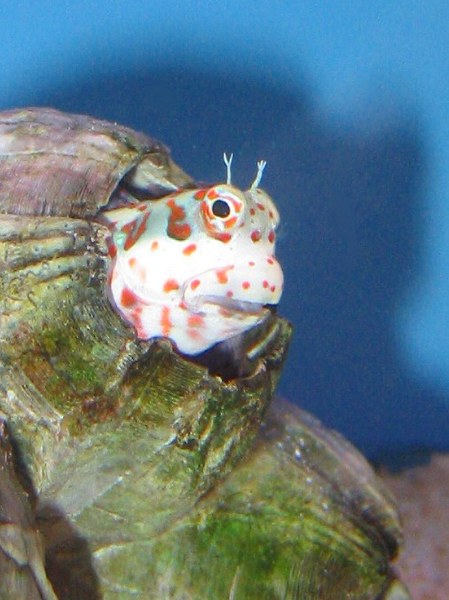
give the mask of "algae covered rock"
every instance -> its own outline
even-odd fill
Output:
[[[163,144],[119,125],[45,109],[29,109],[0,113],[0,485],[0,598],[121,599],[134,598],[213,599],[346,599],[407,598],[390,567],[402,537],[394,503],[363,458],[337,434],[328,431],[307,414],[286,403],[272,400],[291,336],[291,326],[261,301],[226,293],[226,301],[209,292],[201,301],[219,308],[224,321],[232,311],[239,311],[242,331],[202,352],[181,354],[173,341],[157,335],[144,339],[136,325],[124,318],[108,292],[115,253],[111,248],[111,227],[103,213],[123,208],[157,213],[163,202],[172,208],[168,231],[178,240],[186,233],[174,198],[190,189],[200,202],[209,192],[195,189],[194,181],[175,164]],[[265,225],[251,221],[253,244],[273,244],[275,209],[258,188],[261,171],[251,189],[241,196],[226,188],[234,202],[260,200],[259,212],[271,213]],[[224,244],[236,220],[213,196],[207,229]],[[125,231],[124,245],[134,243],[142,221],[137,221]],[[229,278],[231,283],[248,290],[254,281]],[[215,219],[229,219],[226,226],[214,228]],[[214,284],[228,281],[220,269]]]

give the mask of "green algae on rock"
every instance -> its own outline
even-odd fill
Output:
[[[193,187],[193,181],[176,166],[162,144],[118,125],[44,109],[28,109],[0,114],[0,136],[4,149],[0,159],[0,419],[5,432],[0,511],[0,597],[23,598],[33,586],[43,599],[147,598],[200,599],[359,599],[396,598],[398,589],[390,565],[402,537],[393,501],[360,455],[338,435],[327,431],[305,413],[278,401],[270,406],[291,336],[291,325],[275,315],[242,337],[238,370],[219,371],[224,354],[217,354],[212,368],[207,356],[198,361],[178,354],[168,340],[138,340],[133,329],[123,322],[105,293],[110,256],[107,244],[108,230],[98,217],[120,189],[143,190],[155,201],[177,189]],[[25,534],[32,536],[28,563],[10,551]],[[1,533],[11,521],[15,524],[7,543]],[[10,513],[16,498],[23,510]]]

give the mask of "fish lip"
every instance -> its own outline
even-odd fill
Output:
[[[195,303],[187,302],[188,306],[196,312],[201,312],[202,307],[206,304],[213,305],[235,313],[250,315],[260,315],[267,311],[270,305],[265,305],[261,303],[252,302],[231,298],[224,296],[203,295],[195,297]]]

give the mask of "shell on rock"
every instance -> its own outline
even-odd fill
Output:
[[[170,158],[167,148],[152,138],[122,126],[83,115],[70,115],[51,109],[31,108],[0,113],[0,213],[31,216],[46,215],[87,218],[95,215],[108,204],[115,189],[120,183],[135,188],[145,188],[147,195],[161,196],[180,187],[192,187],[193,181]]]
[[[270,406],[292,332],[289,323],[274,314],[262,330],[246,332],[240,341],[244,348],[265,339],[244,377],[220,373],[205,360],[193,362],[175,351],[169,340],[140,340],[113,308],[104,291],[110,259],[106,242],[107,229],[95,216],[112,202],[118,187],[157,199],[176,189],[193,187],[193,180],[174,164],[163,144],[118,125],[46,109],[29,109],[0,113],[0,597],[93,600],[101,598],[244,599],[396,599],[408,597],[389,566],[402,537],[394,503],[363,458],[338,435],[328,431],[302,411],[279,401]]]

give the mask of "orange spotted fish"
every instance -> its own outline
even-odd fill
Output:
[[[270,314],[268,305],[277,305],[282,294],[283,276],[281,268],[275,257],[275,231],[279,221],[278,211],[268,194],[258,187],[266,163],[260,160],[256,178],[250,189],[244,192],[231,185],[231,158],[224,156],[228,182],[199,189],[176,191],[161,199],[136,202],[131,206],[107,211],[104,216],[111,231],[109,250],[112,259],[108,287],[114,304],[124,319],[134,327],[140,339],[168,337],[183,354],[195,355],[260,323]]]

